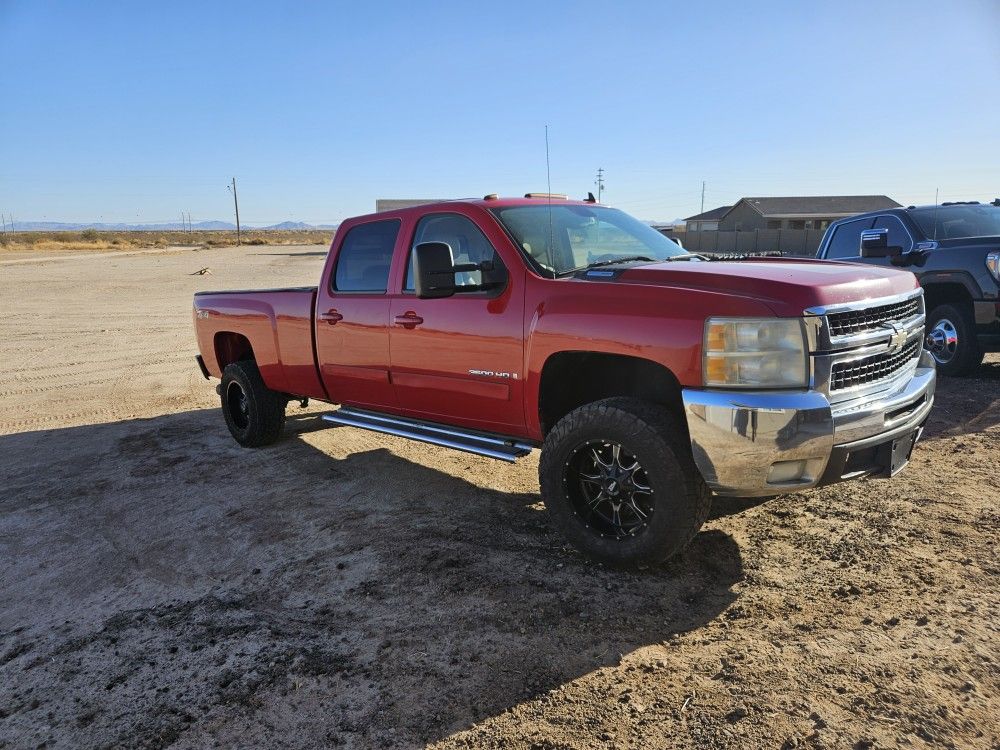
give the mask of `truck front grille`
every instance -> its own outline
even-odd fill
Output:
[[[890,321],[902,321],[920,313],[919,296],[905,301],[883,305],[862,310],[833,313],[827,316],[829,328],[831,336],[844,336],[878,330],[883,323]]]
[[[894,354],[883,353],[848,362],[835,363],[832,367],[830,385],[830,392],[874,383],[890,378],[918,356],[920,352],[921,343],[919,338],[908,343],[898,352]]]

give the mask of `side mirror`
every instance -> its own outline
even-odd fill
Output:
[[[860,256],[866,258],[881,258],[888,257],[893,258],[902,255],[902,248],[898,246],[888,246],[888,229],[884,228],[871,229],[863,230],[861,234],[860,246]]]
[[[454,295],[456,291],[454,262],[451,247],[445,242],[425,242],[417,245],[414,249],[414,284],[416,296],[423,299],[430,298],[442,298]]]

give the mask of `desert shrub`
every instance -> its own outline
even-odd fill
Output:
[[[266,240],[260,237],[254,237],[249,239],[243,244],[252,245],[265,245],[267,244]]]
[[[87,229],[81,232],[81,239],[89,242],[98,240],[100,236],[98,230],[91,228],[92,229]]]

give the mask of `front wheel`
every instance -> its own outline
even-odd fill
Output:
[[[574,546],[595,559],[619,567],[656,564],[671,557],[685,547],[706,520],[710,507],[710,493],[694,463],[684,437],[670,413],[659,405],[628,398],[612,398],[579,407],[557,423],[544,441],[539,468],[542,496],[553,519]]]
[[[278,439],[284,424],[287,399],[284,395],[267,388],[254,361],[245,360],[228,364],[224,370],[220,391],[223,412],[227,426],[237,442],[245,447],[259,447],[273,443]]]
[[[935,306],[927,318],[925,345],[935,360],[940,373],[947,376],[962,376],[970,374],[982,363],[984,354],[975,335],[974,324],[969,313],[957,306],[946,304]]]

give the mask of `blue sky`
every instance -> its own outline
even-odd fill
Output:
[[[372,210],[376,197],[451,197],[545,190],[544,125],[549,125],[553,190],[584,196],[598,167],[606,169],[606,200],[646,219],[670,219],[699,211],[702,179],[707,182],[705,208],[729,203],[743,195],[850,194],[885,193],[905,203],[941,200],[993,199],[1000,185],[1000,1],[673,3],[666,2],[204,3],[59,2],[0,0],[0,211],[21,220],[163,221],[189,211],[195,220],[232,217],[227,181],[237,176],[244,222],[333,221]]]

